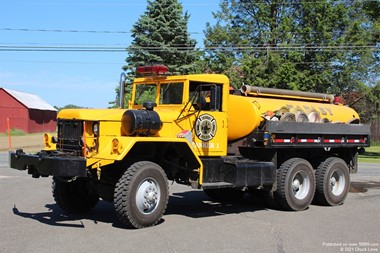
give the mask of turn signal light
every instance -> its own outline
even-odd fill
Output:
[[[56,148],[55,139],[50,135],[52,134],[46,133],[44,135],[44,142],[45,150],[55,150]]]
[[[111,154],[115,154],[119,155],[121,152],[122,147],[118,139],[116,138],[115,137],[112,141],[112,147]]]

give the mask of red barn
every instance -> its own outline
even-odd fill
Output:
[[[11,129],[21,129],[27,133],[46,132],[52,132],[56,131],[56,122],[57,110],[52,106],[38,96],[32,94],[6,89],[0,87],[0,132],[5,132],[9,129],[7,128],[9,118],[9,123]]]

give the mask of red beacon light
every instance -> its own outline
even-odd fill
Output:
[[[136,70],[137,74],[144,76],[164,75],[167,73],[168,69],[168,67],[163,65],[155,65],[151,66],[138,66]]]
[[[334,100],[333,103],[337,105],[339,105],[343,104],[343,102],[340,96],[334,96]]]

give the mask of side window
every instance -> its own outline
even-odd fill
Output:
[[[162,83],[160,87],[160,104],[182,104],[183,92],[183,83]]]
[[[190,85],[190,100],[196,110],[215,111],[221,111],[222,97],[222,85],[217,84],[203,83],[192,82]]]

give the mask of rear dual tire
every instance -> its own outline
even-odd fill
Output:
[[[312,201],[315,203],[328,206],[334,206],[341,205],[348,195],[350,182],[349,171],[348,167],[345,161],[337,157],[329,157],[319,165],[314,174],[312,165],[304,159],[298,158],[293,158],[286,161],[281,165],[277,172],[277,191],[274,192],[274,197],[276,201],[284,210],[297,211],[306,210]]]
[[[312,201],[314,196],[315,190],[315,179],[313,169],[310,163],[304,159],[298,158],[293,158],[284,162],[280,167],[277,172],[277,191],[274,192],[274,197],[276,201],[283,209],[291,211],[299,211],[307,209]]]
[[[316,203],[328,206],[334,206],[341,205],[344,201],[348,195],[350,182],[349,171],[348,167],[345,161],[339,158],[335,157],[330,157],[320,164],[317,169],[315,176],[316,176],[316,186],[315,201]]]

